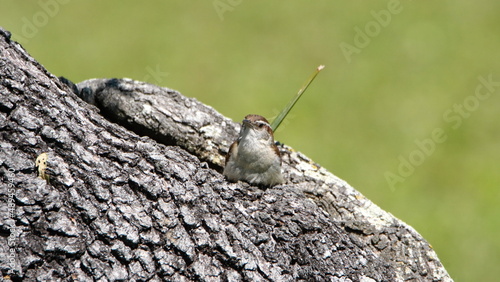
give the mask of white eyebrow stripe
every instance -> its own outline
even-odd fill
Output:
[[[265,125],[270,126],[267,122],[260,120],[256,121],[256,123],[260,124],[264,124]]]

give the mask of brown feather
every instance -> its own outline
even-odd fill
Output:
[[[229,148],[229,150],[227,154],[226,153],[225,161],[225,165],[227,165],[227,161],[228,162],[231,155],[231,152],[237,148],[238,144],[238,139],[237,141],[233,142]]]
[[[282,160],[281,155],[279,149],[276,145],[277,144],[273,144],[273,149],[280,158],[280,164],[282,164]]]
[[[253,122],[259,121],[263,121],[267,123],[268,124],[269,124],[268,120],[262,116],[254,114],[250,114],[245,116],[245,119],[249,120]]]

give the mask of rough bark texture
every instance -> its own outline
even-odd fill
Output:
[[[281,144],[287,183],[264,190],[245,183],[227,183],[219,172],[228,146],[235,138],[239,125],[220,115],[215,110],[173,90],[126,79],[96,79],[73,85],[67,81],[61,82],[27,54],[19,44],[11,41],[8,32],[0,29],[0,243],[0,271],[5,280],[73,281],[161,281],[336,281],[451,280],[430,246],[415,230],[375,205],[346,183],[312,162],[307,157]],[[48,152],[47,171],[49,182],[37,177],[34,160],[43,152]]]

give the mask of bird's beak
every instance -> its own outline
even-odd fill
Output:
[[[252,124],[250,120],[246,119],[245,118],[242,122],[242,125],[245,126],[252,126]]]

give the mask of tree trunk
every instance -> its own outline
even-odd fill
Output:
[[[31,57],[18,43],[11,41],[8,31],[0,29],[0,176],[2,180],[0,191],[0,268],[4,280],[81,281],[151,280],[156,281],[336,281],[451,280],[432,248],[415,230],[375,205],[346,183],[287,146],[280,145],[286,184],[264,189],[241,182],[229,184],[220,173],[227,148],[237,135],[239,125],[224,117],[211,108],[176,91],[129,79],[94,79],[75,85],[66,80],[59,80]],[[46,171],[49,180],[38,177],[35,161],[42,152],[47,152]],[[42,160],[39,169],[46,166]]]

